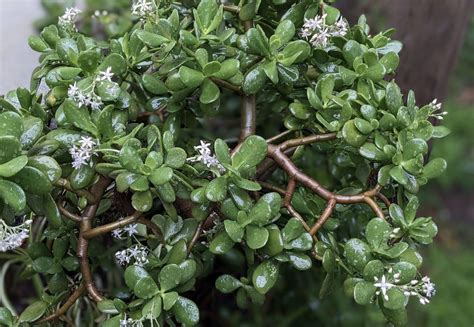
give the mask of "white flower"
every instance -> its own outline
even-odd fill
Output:
[[[391,283],[389,283],[385,276],[384,274],[380,279],[380,280],[375,277],[376,284],[375,282],[374,285],[375,287],[381,289],[377,292],[382,293],[385,300],[388,300],[387,291],[393,287],[395,287],[395,285]]]
[[[140,17],[143,18],[153,13],[155,8],[153,2],[148,0],[137,0],[132,6],[132,14]]]
[[[74,84],[70,85],[69,84],[68,92],[68,94],[67,92],[69,98],[73,98],[77,96],[79,93],[79,88],[77,87],[77,83],[75,82]]]
[[[116,229],[112,231],[112,235],[114,238],[121,239],[123,236],[123,234],[127,234],[128,236],[132,236],[139,233],[138,232],[137,227],[138,229],[138,224],[130,224],[126,226],[125,227]],[[119,220],[123,219],[123,217],[121,218],[119,218]]]
[[[99,72],[99,76],[97,76],[96,81],[105,81],[112,82],[112,78],[114,75],[114,73],[110,70],[112,69],[109,65],[105,71],[101,71]]]
[[[75,24],[78,16],[81,12],[79,9],[72,7],[71,8],[67,8],[65,12],[62,16],[60,16],[58,20],[58,24],[63,28],[76,30]]]
[[[126,265],[130,264],[133,259],[135,265],[140,266],[144,266],[149,262],[147,257],[148,255],[148,249],[140,245],[134,245],[124,250],[116,252],[115,256],[120,265]]]
[[[143,322],[140,320],[135,320],[131,318],[128,318],[128,320],[126,314],[124,318],[120,320],[119,325],[121,327],[141,327],[143,326]]]
[[[221,172],[226,170],[225,169],[214,155],[212,155],[211,150],[210,148],[211,144],[207,142],[201,140],[199,145],[194,147],[194,148],[198,153],[198,155],[187,159],[190,162],[201,162],[206,166],[209,168],[217,167]]]
[[[137,229],[138,225],[136,224],[131,224],[123,228],[124,230],[128,235],[129,236],[131,236],[138,233]]]
[[[315,17],[310,19],[305,19],[304,24],[300,32],[300,36],[305,39],[309,42],[316,48],[322,48],[326,47],[329,43],[332,37],[342,37],[346,35],[348,31],[348,25],[346,21],[341,17],[335,24],[331,25],[326,25],[326,18],[327,14],[323,14],[325,15]]]
[[[449,113],[445,111],[441,111],[442,109],[442,104],[440,101],[439,104],[437,99],[435,99],[429,104],[431,107],[431,116],[439,120],[443,120],[444,118],[444,117]]]
[[[73,160],[72,165],[73,169],[79,169],[83,165],[87,165],[92,157],[94,149],[97,144],[91,137],[85,136],[81,136],[81,138],[78,142],[80,146],[75,145],[69,149],[69,153],[70,153]]]
[[[85,93],[79,89],[75,81],[75,83],[71,85],[69,85],[68,90],[68,97],[73,100],[80,106],[87,106],[94,110],[100,109],[100,108],[103,104],[100,97],[98,96],[92,91],[88,93]]]
[[[7,226],[3,219],[0,219],[0,252],[6,252],[14,249],[20,247],[23,243],[29,236],[29,226],[32,222],[32,220],[26,220],[23,224],[16,226]]]
[[[434,296],[436,292],[435,284],[431,282],[430,278],[426,276],[422,278],[422,285],[421,285],[423,293],[427,296],[426,297],[430,298]]]

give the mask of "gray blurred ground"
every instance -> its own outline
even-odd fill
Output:
[[[29,87],[30,76],[33,69],[37,66],[39,54],[30,49],[27,42],[27,37],[35,33],[33,26],[33,21],[39,18],[43,15],[39,0],[0,0],[0,95],[12,89],[15,89],[20,86],[25,87]]]

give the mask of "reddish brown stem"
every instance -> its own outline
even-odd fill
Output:
[[[42,324],[59,318],[65,314],[69,309],[82,295],[85,291],[86,290],[84,284],[85,283],[81,283],[78,288],[76,288],[74,292],[70,295],[61,307],[57,309],[54,313],[42,319],[37,322],[38,324]]]
[[[80,222],[82,221],[82,217],[78,215],[72,213],[66,209],[59,203],[57,203],[57,206],[61,214],[67,218],[75,222]]]
[[[94,301],[99,302],[103,300],[103,298],[97,290],[94,283],[93,278],[88,259],[88,249],[89,241],[84,236],[85,233],[91,229],[91,220],[94,218],[98,208],[100,199],[101,199],[106,189],[111,182],[111,180],[105,177],[101,176],[98,182],[91,188],[91,192],[97,200],[94,204],[88,205],[84,211],[80,226],[80,232],[77,245],[77,256],[79,260],[82,277],[88,294]]]
[[[331,215],[336,204],[336,200],[334,199],[330,199],[325,209],[318,220],[317,221],[313,226],[310,231],[310,235],[315,235],[319,231],[330,216]]]
[[[98,236],[104,234],[109,233],[114,230],[120,228],[122,228],[135,222],[141,217],[142,213],[143,212],[135,211],[133,214],[125,218],[99,227],[93,228],[84,232],[81,236],[86,239],[90,239]]]
[[[326,134],[321,134],[313,135],[305,137],[293,139],[284,142],[279,146],[280,150],[284,152],[287,149],[292,148],[297,146],[310,144],[322,141],[326,141],[333,140],[336,138],[336,133],[330,133]]]

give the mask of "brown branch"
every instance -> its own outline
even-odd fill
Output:
[[[249,136],[255,134],[256,130],[256,101],[255,96],[242,96],[241,119],[241,125],[240,142],[242,142]]]
[[[239,87],[221,79],[214,77],[209,78],[216,84],[235,93],[240,95],[244,95],[244,94],[240,87]]]
[[[99,206],[99,202],[103,195],[106,189],[112,181],[108,178],[101,176],[97,183],[92,186],[91,191],[97,201],[93,204],[88,205],[84,211],[81,223],[77,246],[77,256],[79,260],[82,277],[88,294],[95,302],[99,302],[104,299],[97,290],[94,283],[93,278],[88,259],[88,249],[89,241],[84,236],[85,233],[91,229],[91,222],[95,215]]]
[[[385,215],[379,206],[376,202],[372,197],[365,197],[365,201],[377,215],[380,218],[385,219]]]
[[[84,285],[85,284],[81,282],[81,283],[67,299],[61,307],[57,309],[54,313],[36,322],[39,324],[42,324],[59,318],[65,314],[69,309],[82,295],[84,293],[86,289]]]
[[[135,211],[133,214],[123,219],[118,220],[112,223],[107,224],[102,226],[90,229],[82,233],[82,237],[86,239],[90,239],[99,236],[103,234],[109,233],[115,229],[122,228],[135,222],[141,217],[142,213],[143,212]]]
[[[266,142],[269,144],[273,143],[293,132],[292,130],[287,130],[283,132],[272,137],[267,139]]]
[[[381,201],[382,199],[382,203],[383,201],[387,209],[389,209],[389,208],[391,204],[390,200],[383,194],[382,193],[378,193],[377,196]]]
[[[97,201],[97,198],[90,192],[86,190],[81,189],[79,190],[73,189],[68,180],[61,178],[55,184],[55,186],[60,187],[66,190],[76,194],[79,196],[84,197],[87,199],[88,203],[93,203]]]
[[[67,218],[75,222],[80,222],[82,221],[82,217],[78,215],[72,213],[66,209],[65,209],[58,201],[57,206],[61,214]]]
[[[226,11],[234,13],[240,13],[240,7],[232,5],[223,5],[223,10]]]
[[[256,99],[254,95],[248,96],[243,94],[241,101],[241,130],[239,139],[241,144],[248,136],[255,134],[256,130]],[[249,30],[253,27],[253,20],[243,22],[245,32]]]
[[[363,193],[352,195],[346,195],[336,194],[330,191],[325,188],[315,180],[310,177],[299,170],[296,166],[281,150],[280,146],[273,145],[269,144],[268,147],[268,151],[267,156],[273,159],[288,175],[290,179],[294,179],[297,182],[302,184],[327,201],[334,200],[338,203],[346,204],[363,203],[367,203],[379,217],[384,218],[384,214],[378,205],[372,198],[380,192],[381,186],[379,185],[372,189]]]
[[[336,200],[334,199],[330,199],[327,205],[327,206],[323,212],[320,217],[310,230],[310,234],[312,235],[316,235],[316,234],[324,224],[330,216],[331,215],[336,204]]]
[[[296,147],[301,145],[305,145],[321,141],[326,141],[333,140],[335,139],[337,134],[335,133],[329,133],[327,134],[321,134],[313,135],[305,137],[293,139],[283,142],[280,146],[280,150],[283,151],[290,148]]]
[[[284,195],[286,194],[286,191],[283,189],[279,187],[269,183],[261,181],[258,181],[258,182],[262,187],[262,188],[279,193],[279,194]]]
[[[194,234],[188,246],[188,254],[192,252],[191,251],[195,244],[199,238],[201,236],[204,224],[204,221],[201,221],[198,225]]]

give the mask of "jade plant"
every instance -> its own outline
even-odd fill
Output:
[[[274,287],[280,283],[282,269],[294,270],[290,278],[298,278],[298,271],[311,269],[324,278],[321,295],[329,294],[329,288],[340,287],[360,305],[378,306],[388,321],[400,326],[407,322],[405,305],[411,300],[426,304],[435,293],[434,283],[420,272],[419,246],[431,243],[438,230],[432,218],[417,216],[419,188],[444,171],[447,163],[441,158],[428,158],[428,141],[448,135],[448,130],[431,122],[444,116],[439,103],[417,104],[413,91],[404,96],[394,79],[402,43],[391,39],[394,30],[371,34],[364,15],[351,27],[336,8],[322,1],[169,1],[137,0],[127,10],[87,13],[69,7],[59,20],[28,40],[32,49],[40,53],[38,67],[33,71],[30,88],[19,88],[0,98],[0,244],[2,272],[0,323],[8,326],[37,325],[72,325],[132,326],[199,325],[202,293],[228,293],[241,310],[264,303]],[[18,288],[22,283],[32,287],[20,306],[9,299],[7,276]]]

